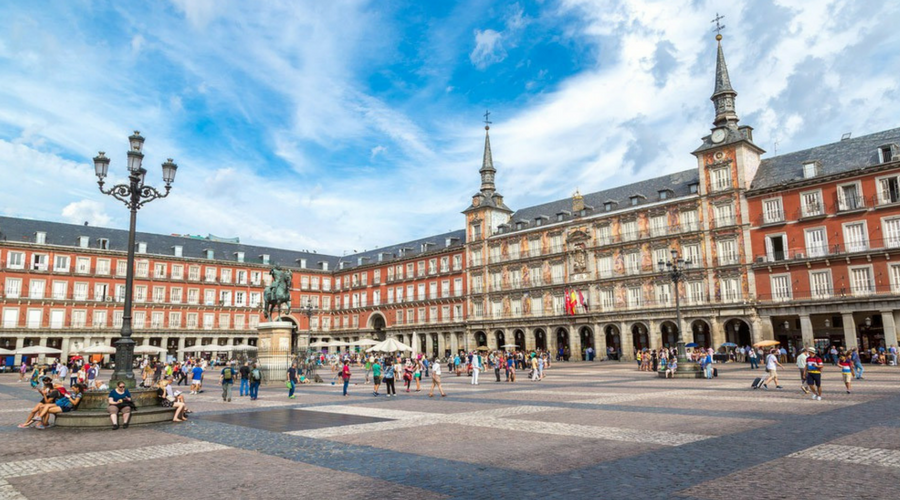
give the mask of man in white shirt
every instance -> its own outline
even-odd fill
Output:
[[[777,369],[779,367],[783,368],[777,357],[778,349],[772,349],[766,357],[766,368],[768,375],[763,384],[763,388],[767,390],[768,389],[767,385],[769,381],[774,381],[777,390],[783,388],[778,384]]]
[[[801,389],[805,394],[809,394],[809,389],[808,389],[806,380],[807,370],[806,362],[808,357],[808,349],[812,348],[804,348],[797,357],[796,365],[800,371],[801,381]]]
[[[64,363],[59,363],[58,365],[57,372],[60,382],[64,384],[68,373],[68,366]],[[75,384],[71,384],[70,387],[71,387]]]

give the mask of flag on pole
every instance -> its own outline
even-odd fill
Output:
[[[574,290],[573,289],[570,293],[570,306],[571,310],[570,315],[576,315],[577,298],[576,294]]]
[[[585,299],[585,297],[581,291],[578,291],[578,297],[580,305],[582,306],[585,312],[589,311],[588,310],[588,305]]]

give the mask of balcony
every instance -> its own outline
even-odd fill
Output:
[[[776,225],[785,223],[785,216],[783,210],[771,211],[764,212],[757,220],[759,226],[772,225]]]
[[[737,224],[736,216],[732,215],[728,216],[718,217],[713,219],[714,224],[714,228],[719,229],[734,226]]]
[[[847,255],[900,250],[900,237],[892,237],[892,238],[863,241],[840,244],[795,248],[780,252],[773,252],[769,254],[760,254],[755,256],[754,263],[758,265],[779,262],[822,258]]]
[[[853,287],[845,286],[834,289],[829,288],[792,290],[786,299],[785,294],[771,293],[757,295],[759,302],[765,304],[776,304],[790,301],[792,303],[814,301],[841,301],[853,299],[870,300],[877,298],[894,299],[900,296],[900,286],[888,284],[878,284],[871,282],[860,287]]]
[[[856,195],[839,197],[836,205],[838,213],[843,213],[857,211],[866,209],[866,200],[864,197]]]
[[[823,217],[827,215],[825,204],[818,202],[803,205],[798,211],[797,214],[798,219],[808,219],[812,218]]]

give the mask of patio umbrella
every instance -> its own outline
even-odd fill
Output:
[[[14,355],[16,351],[0,348],[0,356],[5,356]]]
[[[388,338],[388,339],[368,349],[367,352],[387,352],[412,351],[411,347],[393,338]]]
[[[686,346],[684,347],[688,347],[693,348],[698,347],[700,346],[696,343],[692,342],[684,345]]]
[[[512,348],[517,348],[519,347],[518,344],[505,344],[501,347],[505,349]]]
[[[318,341],[309,345],[309,347],[318,348],[325,347],[329,346],[329,344],[325,342],[319,341]]]
[[[15,350],[15,354],[22,355],[45,355],[60,354],[63,352],[61,350],[45,346],[41,346],[37,345],[23,348],[16,351]]]
[[[477,350],[482,351],[490,351],[491,349],[487,346],[479,346],[475,349]]]
[[[781,343],[779,341],[771,340],[765,340],[757,343],[753,344],[754,347],[768,347],[778,345]]]
[[[731,342],[728,342],[721,344],[721,347],[737,347],[737,344]]]
[[[112,346],[100,344],[96,344],[81,350],[82,354],[116,354],[116,348]]]
[[[361,339],[357,341],[350,344],[356,346],[373,346],[379,344],[380,342],[376,340],[372,339]]]
[[[150,345],[141,345],[134,348],[134,354],[163,354],[167,353],[167,350],[161,347],[154,346]]]
[[[233,346],[233,350],[236,351],[253,351],[258,350],[257,346],[248,345],[240,344],[242,345],[237,345]]]

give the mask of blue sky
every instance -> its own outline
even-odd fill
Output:
[[[138,228],[158,232],[238,236],[245,242],[339,254],[373,248],[463,227],[462,211],[477,188],[484,133],[481,114],[489,107],[498,188],[513,209],[613,186],[695,166],[691,152],[711,127],[715,43],[710,22],[717,12],[725,15],[724,45],[742,123],[754,126],[756,142],[770,153],[786,152],[838,140],[844,131],[859,135],[900,126],[896,111],[900,105],[898,3],[886,1],[618,1],[586,0],[418,2],[414,1],[245,2],[234,0],[174,0],[170,2],[5,2],[0,5],[0,177],[0,214],[125,228],[128,212],[96,190],[90,158],[102,149],[112,157],[112,179],[123,179],[126,138],[136,128],[147,138],[145,163],[158,180],[160,163],[170,156],[181,166],[171,197],[143,208]]]

